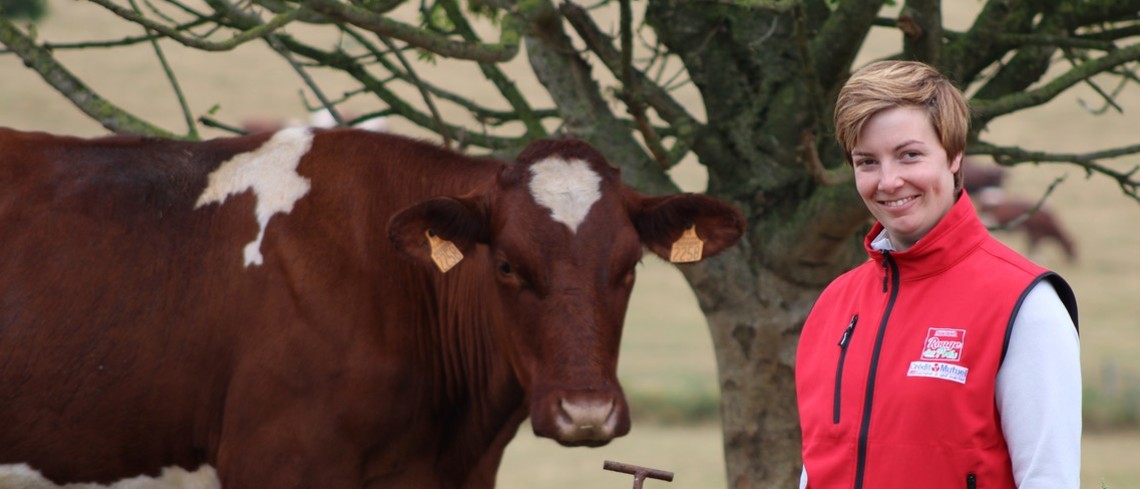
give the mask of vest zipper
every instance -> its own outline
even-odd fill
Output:
[[[889,251],[885,250],[882,252],[885,258],[882,265],[883,271],[883,279],[882,292],[887,294],[888,290],[888,278],[889,276],[888,261],[886,258],[889,257]]]
[[[837,367],[834,392],[833,411],[833,424],[839,424],[840,420],[841,390],[845,359],[847,353],[847,349],[858,320],[858,313],[851,318],[848,325],[845,329],[838,344],[840,351]]]
[[[889,251],[882,251],[884,259],[884,294],[888,290],[886,286],[888,278],[890,279],[889,298],[880,323],[872,353],[866,387],[862,419],[859,434],[857,452],[857,462],[854,489],[863,489],[866,465],[868,437],[872,412],[874,389],[878,364],[888,322],[899,292],[900,275],[897,265],[891,256]]]
[[[977,489],[977,484],[976,475],[971,473],[967,475],[966,480],[966,485],[967,489]]]

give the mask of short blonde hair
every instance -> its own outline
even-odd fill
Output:
[[[878,61],[856,71],[839,92],[834,114],[836,137],[849,163],[853,163],[852,153],[863,127],[872,116],[886,109],[903,106],[913,106],[925,108],[949,160],[964,154],[968,134],[969,116],[968,105],[962,92],[934,68],[926,64],[912,61]],[[955,175],[956,189],[961,189],[963,172],[961,167]]]

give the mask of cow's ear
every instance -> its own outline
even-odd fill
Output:
[[[699,194],[680,194],[662,197],[645,197],[639,195],[635,197],[633,220],[642,242],[649,250],[665,259],[678,263],[691,262],[716,255],[737,242],[744,233],[745,221],[741,212],[733,206],[714,198]]]
[[[395,214],[388,223],[388,237],[396,248],[407,255],[426,264],[432,264],[443,272],[447,271],[473,250],[476,243],[482,240],[485,233],[485,220],[479,206],[474,201],[440,197],[424,201],[404,209]]]

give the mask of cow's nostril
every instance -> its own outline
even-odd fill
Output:
[[[603,402],[582,402],[578,403],[560,399],[559,404],[563,414],[574,424],[580,427],[604,424],[613,411],[614,403],[613,399]]]
[[[615,403],[612,398],[604,401],[597,400],[574,402],[564,398],[559,400],[560,418],[559,422],[562,440],[574,442],[607,441],[614,437],[614,409]]]

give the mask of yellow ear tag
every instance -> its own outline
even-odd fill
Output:
[[[437,236],[430,230],[424,232],[431,247],[431,258],[441,272],[446,273],[463,259],[463,255],[460,251],[451,241],[445,240]]]
[[[673,263],[688,263],[700,261],[702,259],[703,247],[703,242],[697,235],[695,229],[695,225],[692,225],[684,231],[682,235],[672,246],[670,260]]]

